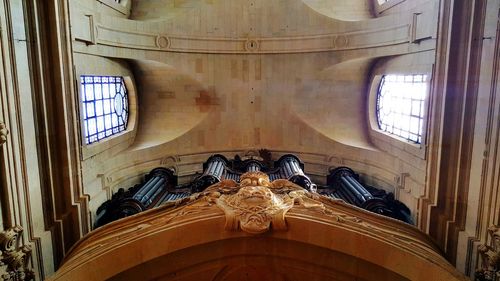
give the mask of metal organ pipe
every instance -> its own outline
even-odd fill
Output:
[[[300,160],[296,156],[288,154],[281,157],[277,162],[277,163],[280,168],[280,173],[283,178],[288,180],[306,189],[311,190],[315,190],[315,186],[309,178],[304,174]]]
[[[263,167],[263,165],[257,161],[252,159],[253,160],[247,160],[246,163],[246,172],[254,172],[261,171]]]
[[[384,201],[380,198],[376,198],[356,180],[354,171],[346,167],[338,167],[330,172],[330,174],[327,179],[327,185],[337,190],[335,194],[341,199],[351,204],[368,210],[380,214],[390,213],[390,210]]]
[[[103,225],[107,220],[120,218],[132,215],[156,206],[156,203],[161,200],[161,199],[167,191],[167,186],[175,186],[177,183],[177,179],[171,170],[164,168],[155,168],[146,176],[147,180],[140,188],[129,197],[120,199],[115,210],[113,210],[103,222],[97,223]]]
[[[143,209],[148,209],[152,204],[160,199],[165,192],[170,179],[172,179],[173,175],[172,171],[162,168],[155,168],[149,175],[149,179],[132,197],[133,200],[135,200],[141,204]]]
[[[243,160],[239,157],[229,162],[224,156],[216,154],[210,157],[203,165],[203,173],[190,183],[177,186],[177,178],[171,170],[163,168],[155,168],[147,175],[144,183],[136,185],[126,191],[121,189],[113,195],[111,199],[102,204],[97,211],[97,219],[95,225],[99,226],[120,218],[135,214],[148,209],[161,205],[165,202],[178,200],[190,196],[194,193],[203,191],[209,186],[227,178],[239,182],[241,174],[248,172],[265,172],[269,177],[270,181],[281,179],[286,179],[312,192],[316,192],[316,185],[304,174],[303,165],[296,156],[288,154],[273,163],[253,158]],[[402,203],[394,199],[394,195],[369,187],[365,188],[357,179],[357,175],[348,167],[339,167],[332,170],[327,178],[327,186],[322,186],[319,193],[334,199],[341,199],[348,203],[372,212],[395,218],[412,224],[411,211]]]
[[[193,192],[200,192],[209,186],[218,182],[221,180],[226,170],[226,166],[227,166],[229,162],[224,156],[218,154],[210,157],[207,161],[203,166],[204,171],[200,177],[196,179],[192,186]]]
[[[213,177],[218,181],[220,181],[223,174],[228,161],[224,156],[220,155],[215,155],[210,157],[206,163],[206,167],[204,167],[204,172],[202,176],[203,177]]]

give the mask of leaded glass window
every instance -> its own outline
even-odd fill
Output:
[[[116,76],[94,76],[80,75],[82,108],[83,114],[83,126],[86,144],[91,144],[126,130],[129,111],[128,94],[122,77]]]
[[[424,117],[425,100],[427,91],[427,75],[384,75],[381,80],[378,91],[376,107],[377,119],[379,128],[384,131],[401,137],[415,143],[421,143]]]

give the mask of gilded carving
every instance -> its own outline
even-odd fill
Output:
[[[248,233],[257,234],[268,231],[271,227],[275,230],[287,230],[285,214],[294,207],[300,207],[321,213],[329,217],[333,217],[338,222],[342,222],[349,221],[359,223],[360,219],[339,214],[326,207],[320,200],[321,197],[317,194],[309,192],[289,181],[281,179],[270,182],[267,174],[260,172],[248,172],[241,176],[240,185],[231,180],[224,180],[219,183],[212,186],[207,189],[207,194],[217,197],[216,201],[216,205],[224,211],[226,218],[225,230],[236,230],[240,229]]]
[[[19,239],[22,232],[22,228],[18,226],[0,233],[0,280],[33,280],[34,276],[33,271],[29,268],[28,264],[31,252],[31,248],[27,245],[20,247]]]
[[[293,205],[293,199],[284,200],[273,194],[269,188],[262,186],[244,186],[234,195],[222,195],[217,201],[217,205],[225,212],[226,218],[226,224],[225,228],[228,230],[235,230],[239,228],[246,232],[253,234],[258,234],[269,230],[271,223],[274,229],[286,229],[285,214]]]
[[[222,181],[217,187],[223,194],[216,201],[217,206],[224,211],[226,218],[226,222],[225,226],[226,230],[236,230],[240,228],[247,233],[256,234],[263,233],[270,229],[271,225],[276,230],[281,230],[286,229],[285,214],[289,209],[293,207],[294,201],[291,197],[275,195],[271,190],[273,186],[270,182],[267,174],[260,172],[250,172],[242,175],[240,179],[241,183],[238,185],[233,181]],[[231,191],[237,191],[236,193]]]
[[[483,281],[496,281],[500,280],[500,226],[491,226],[488,228],[488,232],[491,238],[491,242],[490,245],[483,244],[478,247],[478,252],[481,258],[481,262],[480,267],[476,272],[476,280]]]
[[[9,133],[5,124],[6,123],[4,123],[0,121],[0,145],[4,144],[6,142],[8,133]]]

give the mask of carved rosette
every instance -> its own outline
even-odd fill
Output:
[[[33,280],[34,274],[28,265],[31,252],[31,248],[27,245],[20,247],[20,236],[22,232],[22,228],[18,226],[15,227],[0,233],[0,280],[18,281],[19,280]]]
[[[488,229],[488,233],[491,237],[491,241],[490,245],[483,244],[478,247],[478,252],[481,258],[480,261],[480,266],[475,275],[477,281],[500,281],[500,226],[490,226]]]
[[[2,145],[6,142],[9,131],[8,131],[6,126],[4,122],[0,121],[0,145]]]

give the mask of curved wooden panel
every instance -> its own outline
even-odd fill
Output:
[[[243,174],[240,185],[225,180],[208,188],[204,192],[108,225],[90,234],[78,243],[54,277],[48,280],[242,280],[236,277],[245,277],[249,280],[303,280],[305,276],[313,280],[467,280],[445,260],[427,236],[412,226],[364,211],[346,204],[309,192],[286,180],[267,181],[260,172]]]

